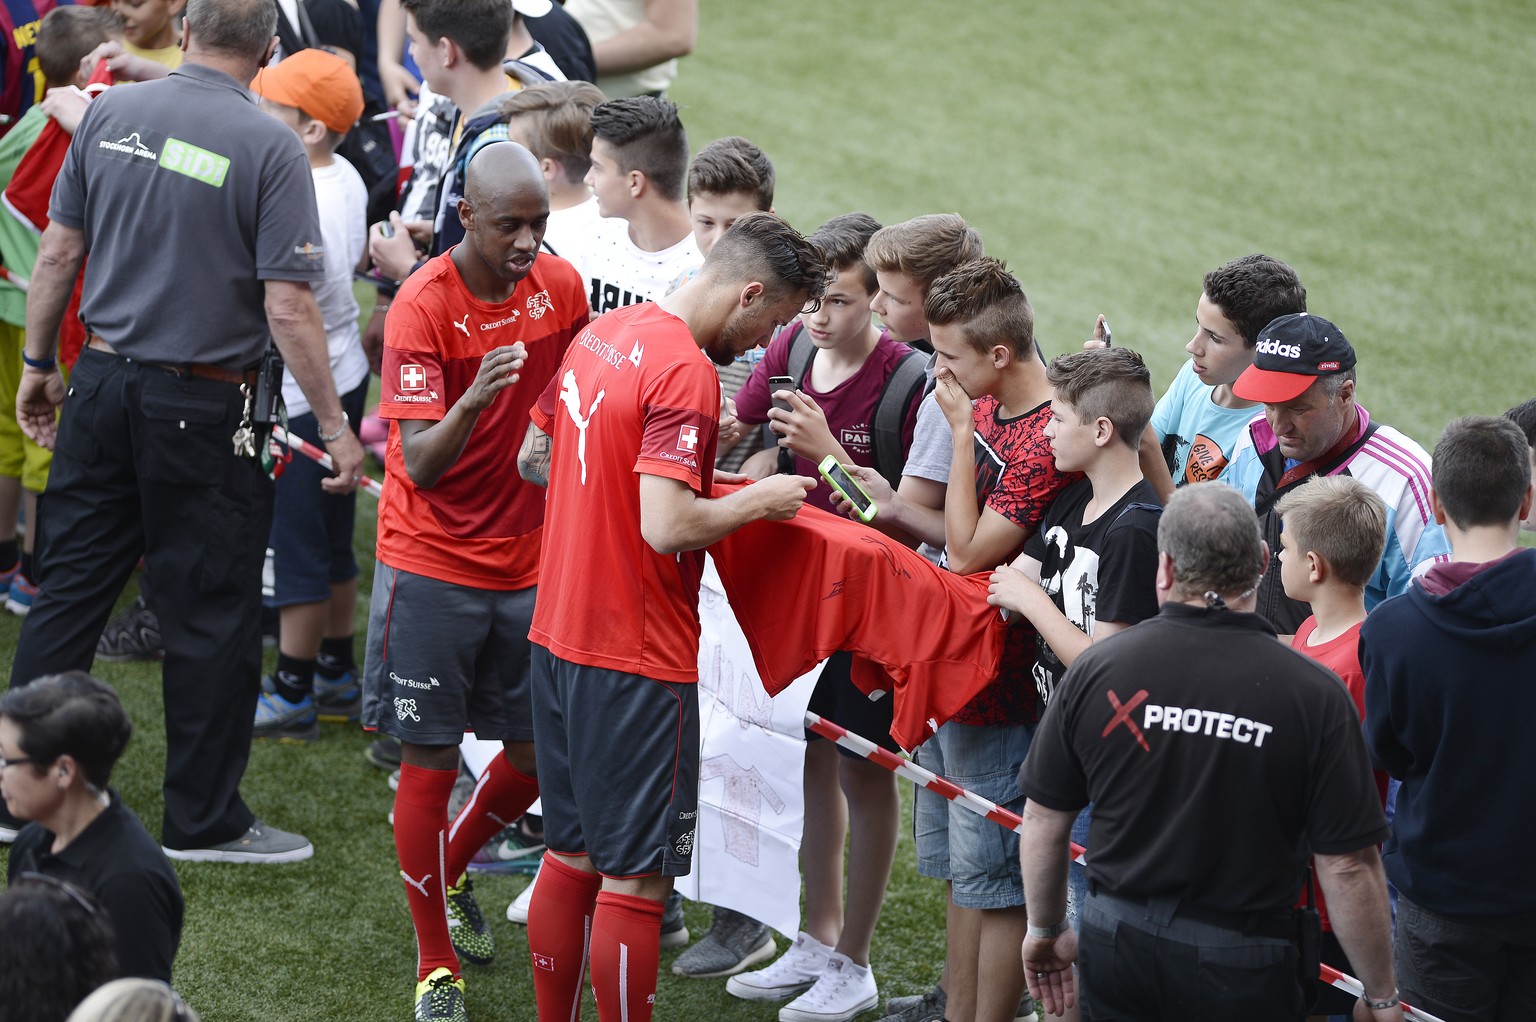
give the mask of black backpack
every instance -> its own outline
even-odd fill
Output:
[[[874,467],[893,489],[899,486],[906,458],[902,435],[908,409],[923,392],[927,381],[928,356],[915,349],[901,358],[887,378],[877,401],[872,423]],[[795,380],[796,389],[803,389],[817,350],[804,331],[802,323],[792,324],[786,374]],[[792,472],[794,454],[787,449],[779,448],[779,468],[781,472]],[[776,442],[778,435],[773,433],[769,442]]]

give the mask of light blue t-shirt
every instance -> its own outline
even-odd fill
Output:
[[[1260,407],[1228,408],[1213,402],[1214,388],[1203,383],[1194,372],[1192,360],[1185,363],[1164,395],[1157,403],[1151,419],[1176,486],[1219,479],[1224,474],[1235,448],[1247,425],[1263,411]]]

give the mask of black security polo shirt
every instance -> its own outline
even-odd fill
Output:
[[[165,855],[136,816],[112,790],[110,806],[57,855],[50,850],[56,836],[34,821],[21,830],[10,853],[7,882],[14,885],[25,872],[44,873],[91,893],[105,910],[115,932],[119,976],[160,980],[169,983],[183,923],[184,903],[178,880]]]
[[[1051,701],[1020,772],[1021,789],[1032,801],[1054,810],[1075,812],[1091,801],[1095,805],[1086,853],[1088,876],[1111,891],[1138,899],[1169,897],[1198,908],[1237,914],[1276,913],[1295,903],[1308,853],[1340,855],[1383,841],[1388,832],[1352,699],[1331,671],[1278,642],[1272,629],[1257,615],[1167,603],[1157,616],[1095,644],[1073,663]]]

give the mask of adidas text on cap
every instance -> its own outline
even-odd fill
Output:
[[[1356,366],[1355,352],[1339,328],[1326,319],[1306,313],[1297,313],[1278,317],[1264,327],[1255,346],[1253,364],[1242,373],[1233,386],[1233,393],[1241,399],[1269,404],[1280,404],[1296,399],[1318,378],[1348,371]]]

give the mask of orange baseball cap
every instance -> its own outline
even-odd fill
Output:
[[[343,134],[351,129],[363,112],[364,100],[359,80],[355,72],[342,58],[324,50],[311,48],[298,51],[274,65],[262,68],[249,86],[253,92],[276,103],[297,108],[306,115],[322,122],[333,132]]]

